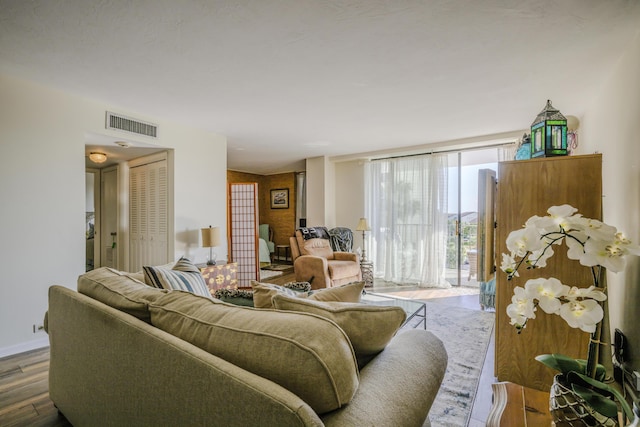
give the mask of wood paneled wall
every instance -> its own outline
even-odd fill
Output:
[[[290,236],[294,233],[296,227],[295,220],[295,205],[296,201],[295,180],[295,172],[272,175],[262,175],[246,173],[229,170],[227,172],[227,182],[258,182],[259,210],[259,222],[269,224],[272,228],[274,232],[274,241],[276,245],[288,245]],[[271,209],[270,204],[270,189],[288,188],[289,192],[289,207],[286,209]]]

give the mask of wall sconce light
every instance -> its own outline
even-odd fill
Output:
[[[369,226],[366,218],[360,218],[356,228],[356,231],[362,231],[363,246],[362,253],[362,262],[366,262],[365,238],[365,233],[366,231],[370,231],[370,227]]]
[[[103,163],[107,160],[107,158],[106,154],[99,152],[91,152],[89,155],[89,159],[93,162],[98,164]]]
[[[209,255],[209,259],[207,261],[207,265],[216,265],[216,256],[214,252],[213,253],[213,248],[220,245],[220,233],[218,227],[213,227],[209,226],[208,228],[201,228],[202,240],[202,247],[209,247],[210,251]]]

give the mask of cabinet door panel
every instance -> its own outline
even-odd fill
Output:
[[[531,320],[520,335],[510,323],[505,309],[511,301],[514,286],[522,286],[529,279],[543,277],[553,277],[570,286],[587,287],[592,284],[590,269],[566,257],[566,245],[554,247],[555,254],[547,263],[547,267],[533,270],[520,269],[520,276],[509,281],[501,270],[497,271],[496,302],[496,346],[495,351],[496,375],[499,381],[508,381],[539,390],[548,390],[555,372],[533,359],[539,354],[560,353],[573,357],[586,358],[589,334],[569,327],[559,316],[546,314],[538,308],[535,319]],[[548,208],[555,205],[569,204],[576,208],[584,217],[602,219],[601,155],[574,156],[503,162],[499,164],[499,176],[496,217],[497,221],[496,238],[496,263],[501,263],[502,253],[507,253],[506,238],[511,231],[522,228],[527,219],[534,215],[545,216]]]

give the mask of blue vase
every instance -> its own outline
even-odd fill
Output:
[[[523,160],[530,159],[531,157],[531,144],[532,143],[528,142],[527,143],[523,143],[518,149],[515,156],[515,160]]]

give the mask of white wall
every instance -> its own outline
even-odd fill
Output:
[[[640,35],[631,43],[625,54],[613,72],[605,81],[601,90],[594,98],[593,103],[584,115],[580,129],[580,153],[591,153],[597,151],[603,153],[603,214],[605,222],[612,225],[625,232],[634,243],[640,243]],[[633,358],[632,365],[635,370],[640,370],[640,325],[638,321],[638,312],[640,301],[640,257],[630,257],[630,262],[624,272],[608,274],[609,304],[612,328],[619,328],[626,334],[631,345],[630,354]]]
[[[127,110],[120,107],[84,99],[26,81],[0,75],[0,201],[1,205],[0,286],[0,357],[48,344],[46,333],[32,334],[32,324],[42,322],[47,306],[47,288],[55,283],[75,289],[78,275],[84,272],[85,245],[84,234],[85,191],[84,138],[86,132],[118,135],[104,130],[105,110],[114,111],[159,124],[160,133],[159,145],[175,149],[175,233],[183,233],[190,237],[174,241],[176,256],[199,245],[198,228],[213,223],[226,227],[226,138]],[[206,254],[204,249],[198,248],[194,253],[204,261]]]
[[[334,198],[335,190],[335,173],[333,165],[326,156],[324,156],[306,159],[307,217],[307,226],[311,227],[316,226],[325,226],[329,228],[335,227],[335,202]]]
[[[351,228],[354,232],[354,248],[362,247],[362,236],[361,232],[355,232],[356,227],[360,218],[365,216],[364,212],[365,202],[364,173],[364,167],[365,161],[361,160],[335,163],[335,192],[336,210],[335,208],[336,225],[338,226]]]

